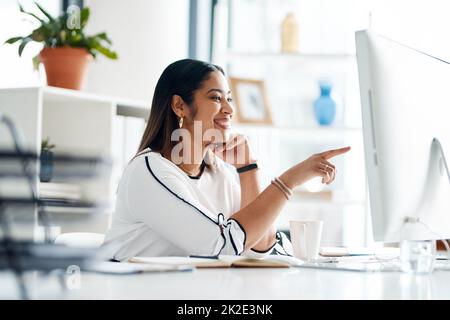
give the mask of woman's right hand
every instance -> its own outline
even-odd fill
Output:
[[[302,162],[292,167],[280,176],[280,178],[286,185],[292,189],[317,176],[322,177],[322,183],[329,184],[334,181],[336,173],[336,167],[331,163],[328,160],[335,156],[343,154],[349,151],[351,147],[347,147],[343,148],[331,150],[312,155]]]

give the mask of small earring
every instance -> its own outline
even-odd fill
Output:
[[[183,125],[183,119],[185,118],[181,117],[180,116],[179,123],[179,127],[180,129]]]

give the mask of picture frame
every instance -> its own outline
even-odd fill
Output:
[[[237,121],[241,123],[260,124],[272,124],[272,116],[267,96],[267,92],[264,80],[248,79],[243,78],[229,77],[233,97],[235,101]]]

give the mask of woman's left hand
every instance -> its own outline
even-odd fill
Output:
[[[256,162],[251,153],[248,140],[246,136],[239,134],[233,134],[226,142],[218,144],[212,144],[212,148],[213,152],[223,160],[228,163],[238,168],[248,165],[248,164]]]

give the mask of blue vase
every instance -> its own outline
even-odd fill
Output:
[[[315,115],[317,120],[320,125],[330,125],[334,121],[336,113],[336,104],[334,100],[330,97],[331,89],[331,85],[327,83],[321,82],[320,85],[320,97],[315,100],[314,105],[314,109]]]
[[[41,152],[40,159],[40,181],[43,182],[50,182],[52,178],[53,172],[53,153],[50,151],[44,150]]]

